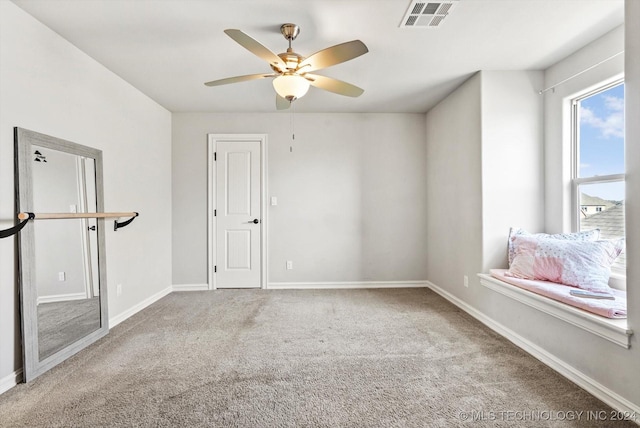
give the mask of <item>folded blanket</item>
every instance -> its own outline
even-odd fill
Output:
[[[577,288],[561,284],[545,281],[521,279],[512,277],[505,276],[506,269],[491,269],[490,274],[495,278],[526,290],[584,310],[608,318],[627,318],[627,311],[626,292],[624,291],[613,289],[611,291],[616,300],[598,299],[593,299],[574,296],[570,294],[570,290],[576,290]]]

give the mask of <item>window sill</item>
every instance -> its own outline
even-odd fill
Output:
[[[611,319],[599,316],[554,300],[514,286],[499,280],[487,274],[478,274],[482,285],[492,290],[557,318],[614,343],[628,349],[630,345],[630,338],[633,332],[628,326],[627,319]]]

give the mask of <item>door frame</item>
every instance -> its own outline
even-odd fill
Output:
[[[215,134],[209,133],[207,139],[208,189],[207,187],[208,209],[207,233],[208,239],[207,278],[209,291],[217,289],[214,268],[217,259],[216,250],[216,234],[217,220],[213,213],[216,208],[216,162],[214,158],[218,140],[226,143],[256,141],[260,142],[260,154],[261,158],[260,173],[260,216],[261,220],[260,235],[261,242],[260,255],[260,289],[267,289],[268,267],[267,239],[268,235],[267,194],[267,146],[268,142],[267,134]]]

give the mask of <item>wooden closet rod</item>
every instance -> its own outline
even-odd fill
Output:
[[[134,217],[139,215],[135,212],[115,212],[113,213],[34,213],[34,219],[61,219],[84,218],[107,218],[130,217]],[[25,212],[18,213],[18,219],[24,220],[29,218],[29,213]]]

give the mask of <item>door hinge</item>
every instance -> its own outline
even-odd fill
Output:
[[[214,152],[214,161],[217,161],[217,152]]]
[[[214,209],[214,216],[217,216],[217,210]]]
[[[214,266],[214,273],[217,272],[217,266]]]

